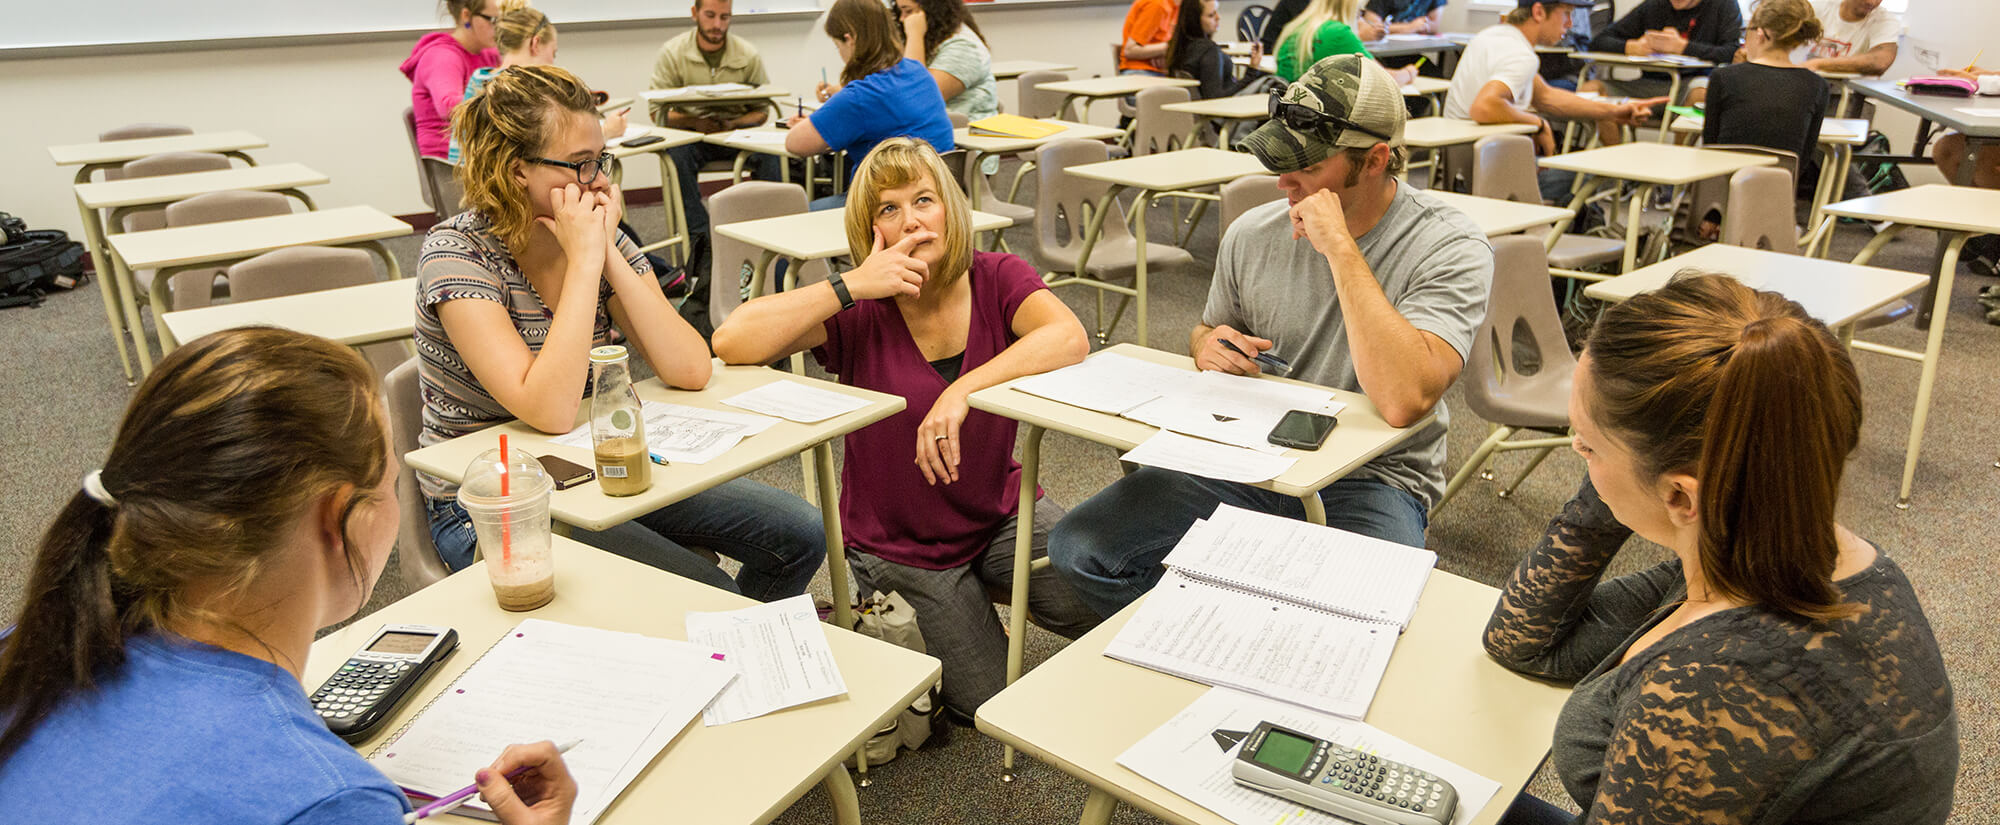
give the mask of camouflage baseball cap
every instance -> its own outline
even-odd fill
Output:
[[[1400,87],[1382,65],[1360,54],[1330,56],[1310,67],[1281,94],[1280,101],[1308,111],[1273,117],[1240,141],[1243,148],[1256,155],[1266,168],[1280,174],[1307,168],[1324,160],[1338,147],[1366,148],[1385,142],[1393,146],[1402,146],[1406,112]],[[1323,120],[1314,128],[1296,128],[1317,119]]]

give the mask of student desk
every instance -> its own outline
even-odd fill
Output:
[[[1531,135],[1539,131],[1539,127],[1523,123],[1479,124],[1471,120],[1431,116],[1406,120],[1404,135],[1404,145],[1411,149],[1431,149],[1431,156],[1422,162],[1410,164],[1409,168],[1420,166],[1429,167],[1431,188],[1439,190],[1439,177],[1442,171],[1437,155],[1437,150],[1453,146],[1472,143],[1489,135],[1519,134]]]
[[[1865,144],[1870,126],[1868,119],[1830,117],[1822,119],[1818,142],[1823,156],[1810,213],[1816,221],[1825,205],[1844,193],[1854,147]],[[1701,135],[1706,119],[1674,116],[1670,128],[1676,135]],[[1813,232],[1802,245],[1809,253],[1823,242],[1830,243],[1831,233],[1829,224],[1826,233]]]
[[[681,246],[682,254],[681,259],[685,262],[689,241],[686,220],[679,194],[678,170],[667,153],[672,148],[703,142],[704,135],[698,132],[654,126],[646,128],[646,134],[663,138],[660,142],[638,147],[629,146],[624,140],[605,149],[614,159],[610,171],[614,183],[622,183],[623,159],[645,154],[653,154],[659,166],[662,191],[662,204],[666,212],[669,237],[641,247],[640,251],[649,252],[671,246]]]
[[[955,128],[954,139],[957,147],[966,151],[966,166],[969,182],[967,188],[968,204],[976,210],[981,206],[982,179],[986,176],[979,172],[982,155],[1033,151],[1048,143],[1063,140],[1108,140],[1117,138],[1123,133],[1113,128],[1043,117],[1039,122],[1064,127],[1062,131],[1040,138],[1025,138],[1005,136],[972,134],[968,128]]]
[[[1197,119],[1196,125],[1189,133],[1183,143],[1186,148],[1194,146],[1203,125],[1211,121],[1216,122],[1219,132],[1216,146],[1225,148],[1231,145],[1230,136],[1236,121],[1261,121],[1269,116],[1269,95],[1239,95],[1227,97],[1203,99],[1167,104],[1161,107],[1164,111],[1194,115]]]
[[[1418,747],[1500,783],[1500,790],[1469,821],[1475,825],[1494,824],[1530,779],[1549,749],[1555,720],[1571,691],[1508,671],[1485,654],[1480,638],[1498,598],[1498,590],[1440,570],[1431,573],[1413,616],[1396,647],[1364,721]],[[1105,825],[1121,801],[1173,825],[1231,825],[1227,820],[1116,763],[1116,757],[1209,690],[1208,686],[1105,657],[1104,648],[1121,631],[1141,602],[1136,602],[1063,649],[977,710],[977,729],[1090,785],[1081,820],[1085,825]]]
[[[994,60],[989,67],[996,80],[1010,80],[1030,72],[1065,72],[1074,71],[1077,67],[1072,64],[1034,60]]]
[[[633,384],[640,399],[739,412],[721,400],[778,380],[790,380],[869,401],[860,409],[809,425],[782,419],[766,431],[742,440],[737,446],[705,464],[676,463],[652,468],[652,486],[643,493],[621,497],[606,496],[595,482],[552,493],[551,506],[555,523],[600,531],[677,502],[790,456],[810,451],[820,476],[834,479],[831,441],[903,410],[903,398],[759,367],[727,366],[717,363],[708,385],[700,391],[672,390],[655,377]],[[551,454],[594,467],[591,448],[551,445],[552,436],[515,420],[410,452],[404,458],[410,467],[457,484],[471,460],[497,445],[497,435],[508,433],[512,446],[534,454]],[[817,503],[822,511],[836,620],[840,627],[851,627],[847,576],[837,494],[832,483],[818,485]],[[585,403],[578,408],[577,426],[588,423],[590,407]]]
[[[1924,300],[1918,301],[1918,327],[1928,326],[1925,350],[1921,353],[1865,342],[1854,342],[1858,349],[1922,362],[1922,367],[1897,508],[1907,509],[1932,392],[1960,249],[1972,236],[2000,232],[2000,190],[1933,184],[1835,203],[1825,207],[1823,223],[1842,216],[1870,222],[1888,221],[1890,225],[1875,236],[1853,259],[1854,265],[1866,264],[1888,242],[1909,227],[1937,230],[1942,250],[1937,277],[1930,284]]]
[[[1143,347],[1147,342],[1147,286],[1148,268],[1145,252],[1147,242],[1146,211],[1152,202],[1168,192],[1186,195],[1188,190],[1225,183],[1247,175],[1267,173],[1265,167],[1253,154],[1202,147],[1074,166],[1065,171],[1071,175],[1110,184],[1097,202],[1082,241],[1074,274],[1048,283],[1052,287],[1076,283],[1099,289],[1099,326],[1095,336],[1102,344],[1126,307],[1123,300],[1108,323],[1102,317],[1103,292],[1113,292],[1137,301],[1137,342]],[[1086,270],[1092,249],[1099,238],[1107,215],[1112,214],[1115,199],[1127,188],[1139,190],[1133,206],[1133,227],[1139,255],[1132,288],[1088,277]],[[1204,199],[1218,199],[1213,195],[1199,195]]]
[[[701,104],[723,102],[768,101],[775,108],[777,99],[793,95],[789,90],[779,86],[767,84],[747,89],[713,92],[699,91],[695,86],[647,90],[639,95],[647,103],[662,102],[676,104]]]
[[[855,788],[842,761],[939,678],[940,664],[930,657],[829,625],[825,635],[848,689],[846,695],[719,727],[705,727],[697,717],[623,793],[600,822],[612,825],[668,821],[724,825],[754,825],[775,819],[816,783],[827,789],[836,823],[856,825],[861,822]],[[686,611],[729,611],[753,605],[754,601],[555,536],[558,593],[551,603],[530,612],[512,613],[499,609],[481,561],[315,642],[303,676],[308,687],[322,683],[384,623],[415,623],[451,626],[461,635],[461,649],[446,661],[372,738],[356,746],[365,755],[409,722],[501,636],[525,618],[533,618],[684,640]],[[482,821],[448,814],[441,822],[477,823]]]
[[[1081,122],[1087,121],[1089,103],[1100,99],[1126,97],[1145,89],[1161,87],[1194,87],[1199,85],[1196,80],[1145,75],[1114,75],[1110,76],[1041,84],[1038,89],[1065,94],[1064,98],[1056,113],[1064,119]],[[1080,100],[1082,104],[1074,115],[1070,113],[1073,104]]]
[[[1021,483],[1009,629],[1008,682],[1021,677],[1030,570],[1048,565],[1047,559],[1033,560],[1031,546],[1041,444],[1045,430],[1053,430],[1124,451],[1133,448],[1159,432],[1157,427],[1113,415],[1084,409],[1015,390],[1011,381],[973,393],[969,398],[970,407],[1021,422]],[[1339,423],[1319,450],[1288,449],[1285,455],[1299,460],[1275,479],[1252,486],[1300,498],[1310,522],[1325,525],[1326,516],[1317,492],[1393,448],[1435,422],[1435,411],[1405,428],[1394,428],[1381,418],[1373,403],[1363,394],[1332,389],[1333,396],[1347,405],[1338,415]],[[1094,354],[1114,353],[1192,371],[1194,362],[1190,357],[1122,343]],[[1095,692],[1099,682],[1071,682],[1059,679],[1055,690]],[[1010,737],[995,734],[1010,745],[1004,764],[1011,775],[1012,754]],[[1476,652],[1476,630],[1465,637]],[[1097,639],[1093,658],[1110,637]],[[1290,379],[1266,377],[1262,380],[1304,384]],[[1144,730],[1148,731],[1167,719],[1163,715]],[[1032,745],[1022,741],[1022,747],[1036,754]],[[1126,746],[1121,744],[1110,751],[1113,756]],[[1070,647],[1091,647],[1081,640]],[[1546,733],[1536,740],[1546,747]],[[985,720],[988,704],[978,714]],[[1184,701],[1172,706],[1174,712],[1184,705]]]
[[[133,210],[170,204],[193,196],[220,191],[275,191],[299,200],[309,212],[317,207],[300,188],[328,183],[329,177],[301,164],[289,163],[202,172],[75,184],[74,189],[85,225],[86,241],[100,249],[109,236],[122,232],[123,218]],[[100,271],[100,286],[122,306],[123,325],[137,340],[135,347],[142,372],[150,372],[151,360],[138,313],[136,297],[139,291],[132,269],[119,266],[113,259],[109,268]],[[113,325],[114,335],[119,334],[119,325]],[[125,353],[120,339],[120,354]]]
[[[1613,278],[1588,284],[1585,296],[1616,303],[1659,288],[1684,269],[1727,274],[1756,289],[1773,291],[1800,303],[1808,313],[1848,339],[1852,324],[1857,320],[1924,287],[1930,279],[1918,274],[1714,243]]]
[[[1662,72],[1669,75],[1668,105],[1679,105],[1683,75],[1690,72],[1713,70],[1717,64],[1691,58],[1684,62],[1677,60],[1663,60],[1653,56],[1640,57],[1616,53],[1588,51],[1573,53],[1573,59],[1587,62],[1583,72],[1588,75],[1595,66],[1621,66],[1639,68],[1647,71]],[[1670,140],[1669,132],[1662,128],[1658,142],[1665,143]]]
[[[1442,190],[1425,190],[1426,194],[1467,215],[1489,238],[1521,232],[1538,227],[1551,227],[1572,215],[1562,208],[1536,203],[1527,203],[1463,194]]]
[[[1920,121],[1916,131],[1915,146],[1927,145],[1933,123],[1963,133],[1968,143],[1967,159],[1958,170],[1940,170],[1948,180],[1961,185],[1970,185],[1971,160],[1982,146],[1996,152],[1995,146],[2000,144],[2000,118],[1976,117],[1960,110],[1967,108],[2000,108],[1992,98],[1977,96],[1966,98],[1931,95],[1911,94],[1895,81],[1876,78],[1848,81],[1848,87],[1867,98],[1905,111],[1918,117]],[[1921,156],[1909,160],[1921,161]]]
[[[1632,271],[1637,261],[1639,229],[1644,208],[1656,186],[1669,186],[1674,193],[1672,201],[1676,210],[1687,185],[1697,181],[1731,175],[1744,168],[1774,165],[1778,161],[1773,156],[1686,147],[1671,144],[1657,145],[1632,142],[1618,145],[1540,158],[1541,167],[1572,171],[1579,175],[1578,188],[1567,209],[1574,215],[1605,179],[1630,181],[1640,184],[1630,200],[1626,231],[1626,242],[1621,273]],[[1566,231],[1569,221],[1565,221],[1560,228]]]
[[[754,153],[774,155],[785,160],[802,159],[808,191],[814,175],[816,156],[804,156],[793,154],[784,148],[784,137],[790,130],[768,125],[703,135],[702,142],[734,149],[738,152],[732,170],[732,182],[742,180],[744,167],[750,155]],[[791,183],[789,163],[780,162],[781,181]]]
[[[1408,35],[1391,35],[1382,39],[1363,43],[1370,56],[1376,59],[1403,57],[1418,55],[1434,55],[1441,70],[1448,78],[1455,67],[1456,56],[1466,45],[1456,40],[1440,36]]]
[[[378,241],[411,233],[410,225],[373,207],[358,206],[115,235],[108,240],[114,263],[121,273],[141,269],[157,269],[148,298],[155,320],[167,313],[168,287],[174,275],[185,270],[224,267],[276,249],[303,245],[352,246],[369,250],[382,260],[391,280],[402,277],[396,259]],[[163,354],[170,346],[167,327],[159,325],[157,330]],[[134,312],[134,339],[142,356],[146,352]]]
[[[169,348],[217,331],[255,325],[272,325],[321,337],[352,347],[410,339],[413,334],[417,278],[398,279],[251,301],[237,302],[165,313],[158,319],[167,331]]]

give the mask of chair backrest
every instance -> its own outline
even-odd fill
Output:
[[[1477,333],[1462,383],[1468,408],[1486,421],[1513,426],[1561,427],[1567,425],[1567,401],[1575,360],[1567,343],[1554,301],[1544,244],[1540,238],[1524,235],[1510,235],[1492,239],[1496,265],[1485,317]],[[1517,329],[1525,328],[1537,367],[1530,373],[1524,372],[1517,346]]]
[[[135,123],[100,132],[97,137],[99,141],[113,141],[194,134],[190,127],[171,124],[155,123]],[[124,177],[121,168],[105,169],[103,180],[118,180]]]
[[[1253,42],[1260,41],[1272,15],[1272,9],[1266,6],[1253,4],[1242,9],[1236,21],[1237,40],[1245,42]]]
[[[709,198],[708,209],[712,226],[807,212],[805,191],[798,185],[766,181],[748,181],[729,186]],[[763,257],[763,249],[727,237],[719,232],[711,234],[711,276],[709,314],[711,325],[719,327],[743,300],[743,289],[749,284],[746,276]],[[827,269],[824,261],[811,261],[797,274],[795,283],[803,284],[826,279]],[[766,293],[776,292],[776,284],[766,282]],[[774,265],[766,275],[767,279],[777,278]]]
[[[440,221],[456,215],[463,210],[462,200],[463,190],[455,175],[455,166],[442,159],[433,157],[421,157],[419,162],[425,178],[424,182],[430,205]]]
[[[1713,212],[1725,210],[1730,199],[1728,178],[1718,177],[1695,182],[1688,187],[1685,198],[1688,208],[1685,214],[1684,228],[1692,233],[1703,219]],[[1798,158],[1793,152],[1751,144],[1708,144],[1704,148],[1748,154],[1766,155],[1777,159],[1777,168],[1785,169],[1793,180],[1797,180]],[[1793,210],[1787,206],[1783,211],[1789,216]]]
[[[1536,204],[1542,203],[1536,176],[1535,150],[1532,139],[1524,135],[1492,135],[1477,140],[1473,146],[1474,157],[1469,194],[1481,197]]]
[[[1031,118],[1047,118],[1059,116],[1065,95],[1059,92],[1045,91],[1039,88],[1041,84],[1067,81],[1069,77],[1064,73],[1045,71],[1025,72],[1016,79],[1021,116]]]
[[[1188,88],[1176,87],[1158,87],[1141,90],[1136,96],[1138,110],[1131,132],[1131,155],[1135,157],[1186,148],[1185,142],[1197,123],[1192,114],[1165,111],[1163,106],[1192,100]]]
[[[1218,237],[1225,235],[1231,224],[1245,212],[1254,207],[1286,197],[1278,185],[1277,175],[1258,174],[1241,177],[1222,186],[1220,190],[1219,222]]]
[[[436,211],[437,205],[434,200],[423,156],[419,148],[413,107],[406,106],[402,111],[402,122],[404,126],[407,140],[419,172],[420,193],[426,205]]]
[[[153,155],[127,162],[120,171],[120,177],[127,179],[230,169],[231,163],[225,155],[209,153],[177,152]],[[122,222],[123,231],[129,232],[156,229],[166,226],[162,208],[150,207],[126,212]]]
[[[427,500],[417,482],[414,470],[405,463],[398,471],[396,490],[402,515],[397,544],[398,567],[411,590],[421,589],[451,574],[438,553],[430,535]],[[387,402],[392,449],[399,457],[417,449],[422,417],[418,358],[410,358],[387,373],[383,380],[383,393]]]
[[[360,249],[316,246],[298,246],[275,250],[233,265],[225,271],[232,301],[238,303],[372,283],[379,279],[373,255]],[[380,375],[385,375],[408,358],[409,352],[401,342],[388,342],[363,346],[359,350]]]
[[[1109,187],[1108,183],[1067,174],[1068,167],[1109,160],[1109,149],[1103,142],[1069,139],[1046,143],[1037,152],[1037,197],[1034,222],[1037,246],[1046,253],[1052,250],[1078,251],[1097,205]],[[1121,205],[1113,198],[1100,231],[1099,244],[1130,237]]]
[[[1731,176],[1720,236],[1721,243],[1793,254],[1799,254],[1798,236],[1793,220],[1795,195],[1791,175],[1778,167],[1744,168]]]
[[[962,112],[947,112],[947,116],[951,124],[954,129],[967,128],[970,122],[970,116]]]
[[[164,211],[164,225],[168,227],[182,227],[252,218],[290,214],[292,210],[287,196],[273,192],[251,191],[221,191],[202,194],[168,205]],[[210,305],[216,277],[226,274],[220,269],[204,269],[177,273],[173,279],[171,304],[174,310],[197,308]]]

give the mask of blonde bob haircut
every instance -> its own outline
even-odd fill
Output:
[[[940,264],[941,271],[930,273],[939,286],[947,286],[970,269],[974,241],[969,208],[965,195],[934,148],[927,141],[906,137],[894,137],[881,142],[862,160],[853,177],[846,206],[845,222],[851,257],[857,263],[864,260],[873,249],[874,217],[880,206],[882,192],[914,183],[926,177],[930,178],[943,205],[946,219],[941,234],[945,252]]]
[[[461,158],[454,174],[463,191],[463,207],[480,211],[491,223],[494,231],[511,250],[523,249],[534,226],[530,197],[514,172],[530,158],[540,157],[562,114],[577,113],[596,119],[591,90],[567,70],[551,66],[513,66],[497,72],[480,92],[454,109],[451,127],[461,146]]]

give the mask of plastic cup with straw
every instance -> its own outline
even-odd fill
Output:
[[[499,450],[501,455],[502,469],[500,478],[501,494],[503,498],[511,496],[511,487],[512,465],[507,434],[501,433],[499,437]],[[512,560],[511,511],[503,510],[501,517],[502,539],[502,564],[510,564]]]
[[[526,610],[541,606],[553,597],[554,570],[551,549],[551,505],[552,481],[538,461],[525,453],[516,461],[507,436],[502,435],[498,449],[483,451],[469,466],[456,495],[472,524],[500,605],[507,610]]]

